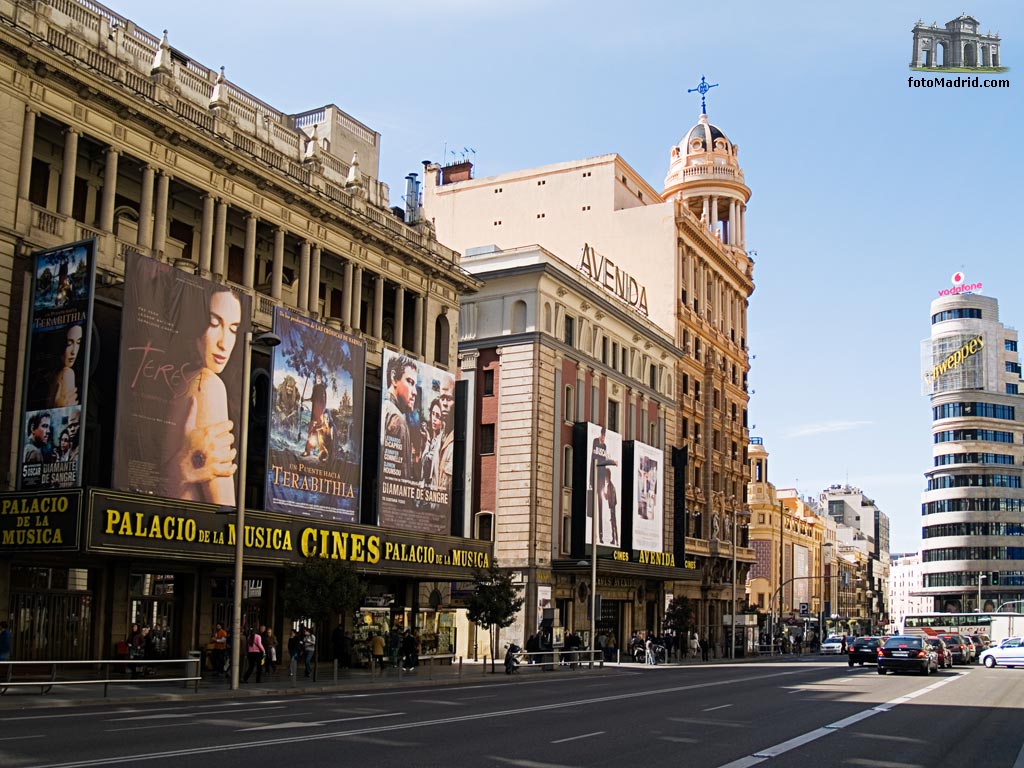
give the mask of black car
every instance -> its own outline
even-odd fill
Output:
[[[925,675],[938,670],[937,655],[922,636],[895,636],[888,639],[881,647],[877,656],[878,674],[883,675],[890,671],[900,671],[904,670],[915,671]]]
[[[852,668],[856,662],[862,666],[866,663],[874,663],[877,661],[878,649],[882,639],[878,637],[862,637],[854,639],[848,643],[848,665]]]

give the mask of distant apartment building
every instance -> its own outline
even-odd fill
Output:
[[[896,553],[891,554],[889,589],[890,620],[892,631],[903,631],[904,620],[907,615],[931,611],[933,607],[931,599],[921,595],[922,572],[920,552]]]

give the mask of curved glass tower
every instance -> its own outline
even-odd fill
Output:
[[[997,300],[967,292],[935,299],[931,305],[931,337],[922,343],[922,369],[925,393],[931,396],[933,455],[922,500],[922,588],[937,611],[992,611],[1006,602],[1024,600],[1024,399],[1017,392],[1022,385],[1016,331],[999,322]],[[1024,602],[1006,607],[1007,611],[1024,609]]]

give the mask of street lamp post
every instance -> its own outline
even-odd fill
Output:
[[[594,652],[596,648],[596,633],[597,561],[598,529],[598,517],[600,510],[597,496],[599,483],[598,470],[610,466],[615,466],[617,462],[606,460],[600,460],[595,457],[593,461],[594,469],[592,480],[591,497],[591,558],[590,635],[589,641],[590,651],[590,659],[589,668],[593,669],[594,659]]]
[[[736,518],[735,500],[735,496],[730,496],[731,508],[733,517],[732,556],[732,598],[731,621],[731,649],[729,658],[735,660],[736,638],[736,611],[737,589],[737,540],[738,522]]]
[[[243,396],[239,435],[238,470],[238,488],[236,497],[235,550],[234,573],[233,612],[231,670],[231,689],[236,691],[239,687],[242,635],[241,622],[242,618],[244,546],[245,530],[245,496],[247,460],[247,433],[248,429],[251,383],[251,354],[253,346],[275,347],[281,343],[281,339],[273,333],[264,333],[254,338],[252,331],[247,331],[244,338],[243,353]]]

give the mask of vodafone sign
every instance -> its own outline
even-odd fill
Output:
[[[983,287],[982,282],[972,283],[967,282],[963,272],[958,271],[951,276],[952,288],[940,289],[937,295],[944,296],[955,295],[967,292],[981,291]]]

